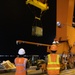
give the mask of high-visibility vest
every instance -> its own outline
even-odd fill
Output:
[[[59,56],[58,54],[55,54],[53,57],[51,53],[50,55],[49,53],[48,58],[47,70],[59,70],[60,69]],[[56,61],[52,61],[52,59],[53,59],[56,58]]]
[[[25,74],[24,74],[26,70],[26,66],[27,60],[26,58],[20,58],[19,57],[15,58],[16,71],[16,75],[18,74],[18,75],[22,73],[23,75],[27,75]],[[24,72],[24,73],[23,74],[23,72]]]

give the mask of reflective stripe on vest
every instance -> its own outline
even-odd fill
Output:
[[[24,64],[14,64],[17,66],[24,66]]]
[[[56,67],[52,68],[54,67],[46,68],[49,70],[59,70],[60,68],[61,67],[54,68]]]
[[[58,54],[55,62],[51,60],[51,55],[49,53],[48,58],[48,65],[47,69],[50,70],[57,70],[61,68],[58,66],[53,66],[52,68],[52,65],[59,65],[59,56]],[[51,66],[50,67],[50,65],[51,65]]]

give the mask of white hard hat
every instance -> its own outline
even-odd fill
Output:
[[[54,44],[56,44],[56,41],[51,42]]]
[[[52,44],[59,44],[59,41],[53,41]]]
[[[24,55],[26,53],[24,49],[22,48],[20,48],[18,52],[19,55]]]

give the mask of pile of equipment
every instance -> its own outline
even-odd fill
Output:
[[[4,67],[4,69],[10,70],[8,69],[16,69],[15,65],[13,64],[15,63],[12,63],[8,60],[4,61],[0,64]]]
[[[14,71],[16,70],[16,68],[15,64],[10,62],[9,60],[5,60],[7,61],[2,61],[4,62],[0,63],[0,73],[2,73]]]

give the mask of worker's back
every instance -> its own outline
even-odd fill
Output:
[[[18,58],[15,58],[16,71],[15,75],[26,75],[26,67],[27,59],[22,57],[23,58],[16,57]]]
[[[26,67],[28,59],[26,58],[24,58],[25,50],[22,48],[20,48],[18,52],[19,56],[14,59],[15,67],[16,65],[16,70],[15,75],[27,75]]]

